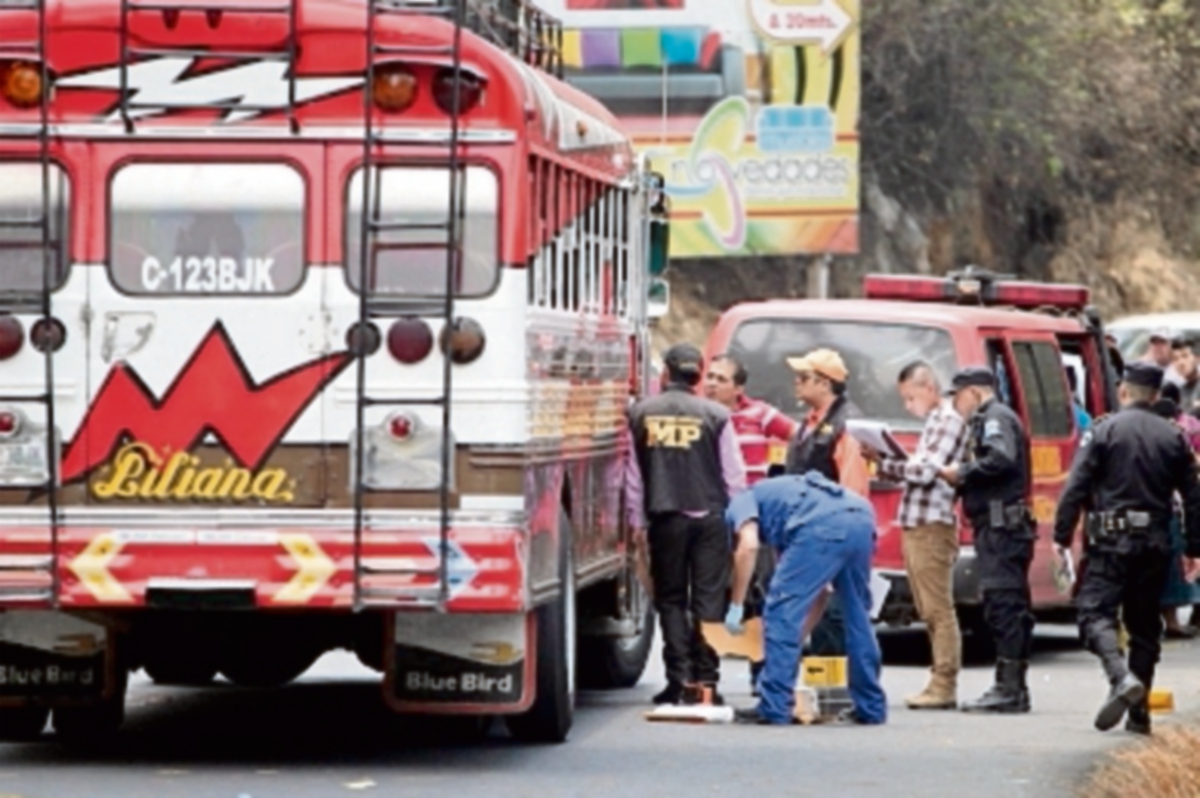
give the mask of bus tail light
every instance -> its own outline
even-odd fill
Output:
[[[17,413],[8,409],[0,410],[0,438],[9,438],[17,434],[20,428],[20,419]]]
[[[1090,300],[1090,292],[1084,285],[1056,284],[1002,280],[994,273],[968,266],[965,270],[951,273],[944,278],[894,275],[868,275],[864,280],[864,296],[869,299],[881,299],[987,305],[991,306],[1000,305],[1029,310],[1048,307],[1063,311],[1082,311]]]
[[[41,353],[58,351],[65,344],[67,334],[63,323],[55,317],[41,318],[33,324],[30,333],[30,340],[34,347]]]
[[[381,110],[387,112],[403,112],[414,104],[418,90],[418,83],[414,74],[405,67],[398,65],[383,65],[376,70],[371,88],[373,102]]]
[[[410,415],[403,412],[392,415],[388,420],[388,430],[393,439],[397,441],[405,441],[411,437],[416,427],[415,419]]]
[[[471,318],[458,318],[444,329],[440,338],[440,345],[443,352],[455,364],[464,365],[474,361],[481,355],[485,348],[486,340],[482,326]]]
[[[398,361],[405,364],[415,364],[425,359],[433,349],[433,332],[425,321],[417,318],[409,317],[400,319],[393,323],[387,334],[387,344],[389,352]]]
[[[24,327],[18,319],[10,314],[0,315],[0,360],[8,359],[14,356],[19,352],[23,345],[25,337]]]
[[[42,100],[44,93],[48,90],[48,86],[44,85],[42,67],[38,64],[30,61],[16,60],[0,61],[0,94],[13,106],[24,109],[37,106]]]
[[[470,72],[460,69],[458,73],[458,105],[457,112],[461,114],[469,112],[479,104],[483,95],[485,84],[482,78]],[[455,71],[451,68],[440,68],[434,78],[432,90],[433,98],[438,108],[449,115],[455,112]]]

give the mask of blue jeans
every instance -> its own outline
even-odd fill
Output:
[[[886,697],[880,685],[881,656],[870,618],[871,597],[869,587],[875,528],[870,514],[849,511],[807,528],[798,528],[781,554],[765,606],[765,664],[761,684],[760,713],[773,723],[791,723],[801,651],[800,635],[803,623],[820,591],[830,582],[841,597],[849,671],[849,690],[857,715],[867,723],[884,723],[887,715]]]

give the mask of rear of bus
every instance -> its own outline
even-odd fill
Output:
[[[595,103],[444,19],[352,0],[295,0],[272,7],[234,2],[213,13],[185,4],[97,2],[0,7],[0,70],[55,84],[30,102],[0,99],[0,534],[0,733],[54,707],[56,727],[96,738],[119,725],[127,671],[141,667],[162,683],[206,684],[219,672],[240,685],[279,685],[299,676],[322,652],[342,646],[384,674],[384,699],[396,710],[522,714],[513,731],[537,740],[565,738],[573,702],[576,564],[561,502],[568,465],[589,480],[578,485],[580,571],[594,584],[625,573],[615,501],[587,503],[620,467],[614,428],[633,383],[630,341],[645,331],[642,304],[636,297],[642,195],[628,143]],[[549,329],[535,337],[530,305],[551,296]],[[557,242],[553,286],[533,257],[550,248],[538,235]],[[574,422],[577,393],[591,398],[582,430],[562,431]],[[7,39],[38,45],[27,57],[5,58]],[[548,422],[557,431],[540,450],[530,442]],[[572,435],[578,452],[566,467],[562,435]],[[467,74],[454,101],[452,63]],[[450,244],[451,219],[461,226],[461,250]]]

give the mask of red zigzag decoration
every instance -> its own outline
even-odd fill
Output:
[[[242,467],[257,469],[307,406],[352,359],[348,352],[330,354],[276,375],[260,385],[253,382],[222,324],[218,322],[208,333],[161,399],[157,399],[135,370],[124,362],[115,365],[98,391],[80,427],[64,454],[61,479],[64,483],[82,477],[109,459],[116,447],[128,437],[145,443],[160,453],[186,451],[211,431]]]

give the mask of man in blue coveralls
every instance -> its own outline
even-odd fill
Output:
[[[761,538],[778,551],[779,561],[765,603],[765,664],[760,685],[760,702],[757,707],[737,710],[734,719],[740,723],[791,724],[793,716],[804,621],[819,594],[829,582],[842,597],[849,672],[849,689],[854,706],[838,718],[844,723],[881,724],[887,719],[886,697],[879,682],[881,655],[870,620],[871,598],[869,584],[875,537],[875,518],[870,502],[813,471],[802,474],[765,479],[733,498],[725,517],[735,536],[733,598],[724,624],[733,633],[741,629],[742,607],[757,558]]]

